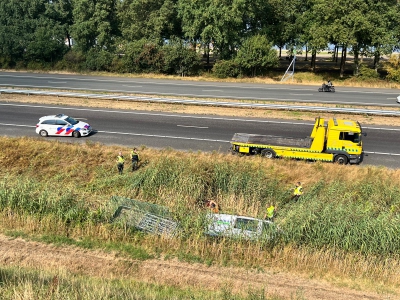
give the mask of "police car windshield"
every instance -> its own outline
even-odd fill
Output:
[[[71,117],[67,117],[66,119],[65,117],[65,121],[66,121],[72,125],[74,125],[80,122]]]

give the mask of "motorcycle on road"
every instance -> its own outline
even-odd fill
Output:
[[[335,92],[335,87],[332,85],[328,85],[324,83],[323,83],[321,88],[318,88],[318,91],[321,92]]]

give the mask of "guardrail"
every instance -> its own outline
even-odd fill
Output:
[[[260,103],[238,102],[216,101],[199,100],[179,99],[163,98],[139,96],[118,95],[106,94],[94,94],[70,92],[52,91],[25,90],[7,89],[0,89],[0,94],[13,94],[36,95],[79,98],[96,99],[105,99],[125,101],[132,101],[147,102],[180,104],[206,106],[229,107],[252,108],[259,108],[281,110],[308,111],[318,112],[318,111],[354,114],[376,115],[385,116],[400,116],[400,108],[396,110],[365,109],[355,108],[328,107],[316,106],[310,106],[287,104],[276,104]]]

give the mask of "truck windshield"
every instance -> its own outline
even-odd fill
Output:
[[[359,143],[361,140],[361,135],[360,133],[348,132],[341,132],[339,138],[341,140],[346,140],[350,141],[354,143]]]

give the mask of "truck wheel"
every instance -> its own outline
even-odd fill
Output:
[[[345,165],[348,163],[348,159],[347,156],[343,155],[337,155],[336,157],[335,155],[334,161],[339,164]]]
[[[261,156],[271,159],[276,157],[276,154],[274,150],[270,149],[263,149],[261,152]]]

